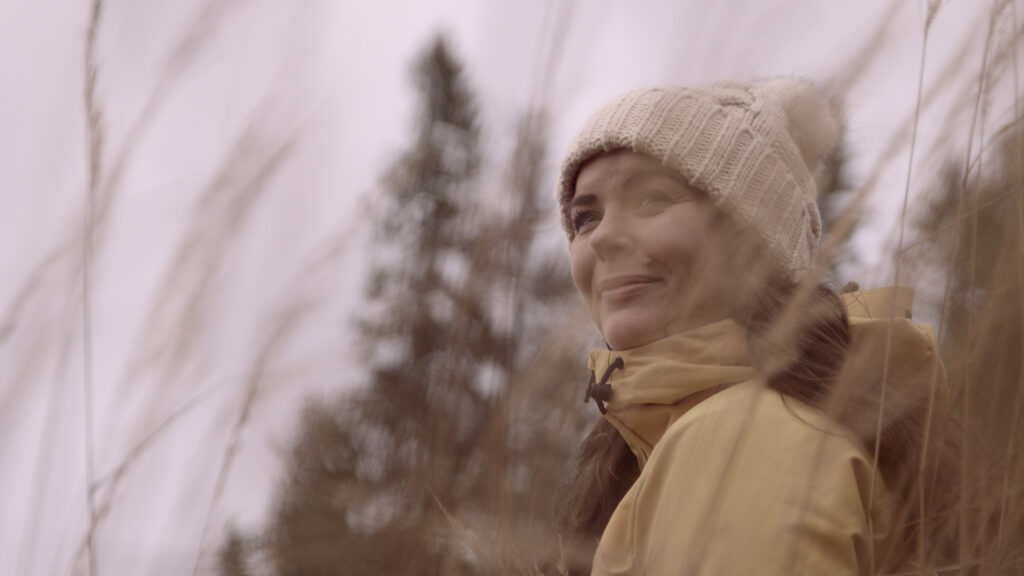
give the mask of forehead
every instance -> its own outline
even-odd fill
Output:
[[[636,189],[644,183],[659,180],[670,181],[692,193],[696,192],[677,171],[664,165],[655,158],[628,150],[617,150],[596,156],[585,163],[577,177],[572,195],[569,199],[570,206],[600,202],[602,197],[608,195],[616,195],[620,192],[628,192]]]
[[[619,149],[594,156],[582,164],[576,179],[574,193],[582,187],[588,187],[594,184],[604,182],[611,178],[617,177],[621,178],[637,172],[659,168],[663,165],[654,158],[631,150]]]

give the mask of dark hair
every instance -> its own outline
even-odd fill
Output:
[[[804,286],[775,275],[733,310],[733,318],[747,329],[747,339],[752,363],[769,388],[827,412],[852,430],[869,451],[874,453],[880,402],[878,382],[865,382],[856,362],[846,362],[851,340],[848,316],[840,295],[827,285]],[[922,382],[904,384],[886,406],[882,419],[878,464],[882,476],[899,506],[894,516],[895,526],[902,529],[903,539],[877,565],[882,568],[899,566],[912,553],[927,547],[927,558],[951,560],[956,534],[956,518],[946,518],[944,522],[931,522],[922,530],[918,519],[938,515],[956,505],[955,463],[959,460],[955,434],[941,434],[945,429],[936,419],[945,414],[941,409],[936,412],[926,386]],[[638,463],[622,437],[604,418],[599,418],[581,445],[574,477],[564,489],[556,515],[562,529],[586,545],[595,545],[617,505],[639,475]],[[935,447],[921,468],[921,450],[929,411],[934,414],[930,440]]]

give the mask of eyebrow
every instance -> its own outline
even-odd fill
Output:
[[[581,195],[577,195],[573,197],[569,204],[571,208],[575,208],[575,207],[592,205],[597,203],[597,199],[596,195],[592,194],[585,194]]]

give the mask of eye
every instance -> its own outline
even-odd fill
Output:
[[[571,213],[571,221],[574,232],[577,234],[585,233],[595,227],[599,220],[599,216],[594,210],[578,210]]]
[[[675,203],[679,200],[671,194],[657,190],[649,190],[642,193],[638,199],[637,204],[638,208],[653,209],[658,209]]]

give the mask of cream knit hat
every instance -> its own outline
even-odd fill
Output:
[[[793,79],[776,79],[754,84],[723,82],[696,86],[653,88],[634,91],[617,98],[593,114],[564,157],[556,193],[563,227],[573,239],[569,203],[574,194],[577,175],[586,161],[602,153],[623,148],[651,156],[679,172],[693,186],[707,193],[719,209],[733,217],[742,226],[753,226],[777,258],[781,268],[796,278],[812,265],[821,233],[821,222],[816,203],[817,189],[814,174],[834,148],[840,136],[840,117],[827,99],[809,82]]]

